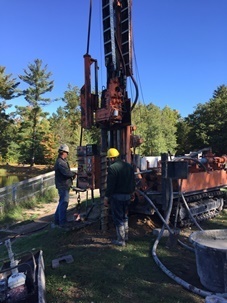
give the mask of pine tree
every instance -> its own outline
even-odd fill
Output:
[[[24,69],[24,75],[19,75],[19,78],[23,81],[28,84],[28,87],[22,91],[22,94],[25,98],[29,105],[27,108],[29,111],[30,126],[29,151],[30,165],[33,166],[35,159],[36,150],[38,150],[39,144],[40,139],[38,135],[37,128],[41,117],[47,116],[45,115],[47,114],[42,111],[42,107],[52,102],[51,98],[44,98],[43,95],[49,92],[51,92],[54,86],[54,81],[49,79],[52,75],[52,73],[47,71],[47,64],[42,68],[42,60],[36,59],[33,64],[28,64],[28,69]],[[19,109],[22,107],[18,107]]]
[[[12,74],[6,74],[5,71],[5,67],[1,66],[0,67],[0,99],[4,99],[3,100],[0,104],[0,152],[1,156],[5,161],[7,157],[8,148],[10,144],[12,137],[11,138],[12,133],[11,132],[13,121],[10,115],[6,113],[6,111],[11,105],[6,104],[6,100],[10,100],[18,96],[17,85],[18,87],[19,83],[18,81],[17,83],[15,78],[12,78]]]

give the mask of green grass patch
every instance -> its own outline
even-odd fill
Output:
[[[20,254],[21,252],[42,250],[44,255],[47,298],[48,303],[124,303],[132,302],[137,303],[203,303],[204,298],[194,294],[181,286],[167,276],[156,264],[151,255],[151,249],[156,238],[152,233],[143,235],[134,236],[125,248],[116,247],[99,242],[99,236],[101,232],[91,226],[82,230],[65,232],[59,229],[53,229],[49,228],[24,237],[19,238],[12,242],[12,249],[15,254]],[[167,245],[168,238],[163,237],[158,245],[157,254],[162,263],[173,273],[187,282],[201,289],[201,286],[196,269],[196,263],[194,253],[187,250],[183,247],[179,245],[170,249]],[[201,228],[206,229],[227,228],[227,212],[223,211],[220,215],[213,219],[202,223]],[[72,255],[74,262],[69,264],[62,262],[58,268],[52,269],[52,260],[67,255]],[[7,253],[6,248],[3,244],[0,251],[0,258],[7,258]],[[196,231],[195,226],[190,232]]]
[[[126,303],[130,302],[137,303],[177,303],[203,303],[204,299],[184,289],[168,277],[156,264],[150,254],[155,238],[150,234],[143,236],[134,237],[132,241],[124,248],[116,247],[104,244],[96,245],[95,239],[91,246],[77,240],[86,233],[89,240],[91,236],[86,230],[63,232],[63,230],[47,228],[49,229],[13,241],[12,246],[13,252],[18,254],[22,251],[36,251],[39,249],[43,250],[44,255],[47,298],[47,303],[73,303],[77,302],[86,303],[96,302],[107,303]],[[169,250],[166,246],[166,240],[163,238],[158,249],[158,254],[161,260],[175,272],[183,277],[185,272],[189,272],[189,266],[190,262],[195,264],[195,259],[194,254],[185,251],[181,248],[176,248],[176,250]],[[66,255],[72,255],[74,262],[69,264],[62,262],[58,268],[52,269],[52,260]],[[0,254],[2,257],[7,255],[6,250],[2,248]],[[196,279],[193,275],[192,279]],[[95,232],[91,234],[94,236]]]
[[[0,168],[0,176],[6,176],[7,174],[7,170],[3,168]]]
[[[58,197],[57,196],[57,191],[54,187],[49,189],[45,190],[43,194],[37,195],[20,202],[20,203],[16,204],[12,203],[4,205],[4,210],[0,215],[0,225],[3,225],[15,223],[19,221],[24,221],[29,219],[32,220],[36,218],[36,215],[33,215],[33,217],[28,217],[28,216],[24,210],[31,210],[37,208],[38,206],[42,207],[46,204],[53,202],[54,198]]]
[[[112,303],[120,302],[125,303],[129,302],[140,303],[164,302],[169,303],[178,302],[180,303],[203,302],[200,298],[184,290],[167,277],[156,265],[151,257],[149,252],[152,239],[146,237],[143,239],[134,240],[130,245],[123,249],[113,247],[109,248],[92,247],[76,245],[73,242],[71,233],[62,233],[50,230],[24,239],[18,240],[12,245],[16,252],[35,249],[39,248],[43,250],[46,270],[46,277],[47,299],[47,303],[80,302],[89,303],[93,302]],[[74,259],[74,263],[70,264],[62,263],[57,269],[52,269],[51,264],[52,259],[65,254],[71,254]]]
[[[203,228],[207,230],[208,229],[226,229],[227,227],[227,209],[224,209],[219,215],[214,218],[203,222]]]

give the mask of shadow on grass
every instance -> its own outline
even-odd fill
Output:
[[[175,302],[190,303],[197,303],[204,302],[203,299],[185,290],[165,275],[157,266],[150,255],[150,249],[153,239],[151,236],[147,235],[133,239],[125,248],[115,247],[111,245],[109,240],[110,236],[109,232],[103,233],[94,229],[90,230],[91,227],[85,230],[65,232],[57,229],[48,229],[14,241],[12,246],[15,253],[23,250],[42,249],[44,254],[46,280],[47,298],[47,303],[79,302],[124,303],[128,302],[139,303],[153,303],[164,302],[171,303]],[[55,269],[52,268],[52,260],[65,255],[72,255],[74,262],[70,264],[64,263],[60,263],[59,267]],[[164,254],[164,259],[170,263],[179,265],[181,262],[179,256],[176,264],[176,252],[171,256],[166,257]]]
[[[110,244],[110,238],[116,234],[114,230],[103,232],[98,228],[99,224],[76,231],[65,232],[58,229],[52,229],[49,227],[39,232],[16,239],[12,243],[12,248],[15,253],[22,251],[28,251],[41,249],[44,255],[46,279],[47,303],[73,303],[77,302],[86,303],[126,303],[130,302],[137,303],[200,303],[204,302],[204,298],[198,296],[186,290],[169,278],[156,264],[151,256],[151,251],[155,238],[151,232],[146,234],[137,232],[139,233],[134,234],[129,243],[125,248],[115,247]],[[189,251],[178,245],[173,249],[169,249],[166,244],[167,239],[163,238],[160,242],[157,250],[157,254],[163,264],[171,271],[184,280],[201,289],[201,285],[197,273],[194,253]],[[226,228],[226,212],[222,215],[203,224],[204,229]],[[56,269],[52,269],[52,260],[66,255],[70,255],[75,259],[73,263],[68,264],[64,262]],[[6,250],[3,245],[0,254],[1,258],[7,255]],[[182,239],[187,240],[186,235]],[[138,229],[143,227],[137,226]]]

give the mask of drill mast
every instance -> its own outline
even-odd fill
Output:
[[[131,101],[128,97],[126,85],[127,85],[127,77],[132,76],[132,40],[131,17],[131,0],[102,0],[103,39],[104,43],[105,62],[107,78],[106,87],[101,94],[101,100],[99,100],[98,91],[98,69],[97,60],[93,59],[89,54],[84,54],[85,78],[85,83],[81,90],[82,128],[89,129],[94,125],[98,126],[101,130],[101,153],[106,153],[107,149],[111,147],[117,148],[122,156],[127,162],[131,162],[130,142],[131,126]],[[95,85],[95,92],[91,94],[91,66],[94,65]]]

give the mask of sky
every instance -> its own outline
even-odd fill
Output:
[[[227,0],[132,0],[132,21],[134,50],[133,69],[134,76],[139,87],[139,101],[143,104],[152,103],[161,108],[167,106],[178,111],[182,117],[192,114],[198,104],[207,102],[212,98],[214,90],[221,85],[227,85]],[[62,98],[69,84],[80,88],[84,83],[84,63],[83,56],[87,50],[90,0],[0,0],[0,18],[1,22],[0,31],[0,65],[6,67],[5,72],[15,78],[24,73],[25,69],[37,59],[41,59],[51,73],[54,81],[54,90],[45,96],[52,99]],[[98,60],[99,70],[99,91],[106,85],[105,69],[102,34],[101,0],[93,0],[90,38],[89,43],[89,53],[91,57]],[[45,111],[52,113],[56,112],[57,108],[65,105],[61,100],[45,107]],[[26,101],[21,98],[8,101],[12,105],[11,112],[15,105],[27,105]],[[135,95],[129,84],[128,90],[132,101]]]

